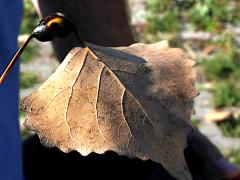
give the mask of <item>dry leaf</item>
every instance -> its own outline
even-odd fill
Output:
[[[192,69],[193,62],[185,57],[181,50],[165,47],[160,44],[147,45],[143,44],[135,44],[131,46],[118,48],[119,50],[90,45],[90,48],[76,48],[71,51],[53,75],[37,90],[28,97],[23,100],[22,107],[27,113],[28,117],[25,124],[30,130],[36,131],[39,135],[41,140],[45,145],[58,147],[65,152],[76,150],[83,155],[87,155],[92,152],[101,153],[111,150],[123,155],[140,158],[144,160],[149,159],[162,164],[170,173],[170,174],[178,179],[186,180],[192,179],[184,158],[183,152],[186,145],[186,138],[192,128],[188,121],[184,121],[189,118],[192,112],[193,98],[196,94],[194,87],[194,73]]]

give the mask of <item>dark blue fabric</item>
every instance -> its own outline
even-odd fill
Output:
[[[22,156],[20,136],[19,130],[18,115],[18,108],[19,86],[19,62],[17,62],[11,70],[4,82],[4,84],[0,86],[0,180],[22,180]],[[0,72],[2,73],[7,64],[17,49],[17,39],[22,15],[23,5],[22,0],[0,0]]]

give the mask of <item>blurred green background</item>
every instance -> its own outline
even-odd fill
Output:
[[[232,115],[231,120],[225,120],[216,123],[218,127],[222,132],[224,136],[240,139],[240,57],[240,0],[219,0],[215,1],[211,0],[140,0],[144,7],[144,11],[141,23],[136,23],[132,25],[136,40],[140,42],[152,43],[162,40],[168,40],[169,44],[174,47],[179,47],[184,49],[188,53],[189,57],[195,59],[198,76],[196,85],[200,92],[205,91],[211,93],[213,97],[212,101],[216,109],[226,109],[233,106],[236,110],[231,111]],[[30,0],[25,0],[24,9],[24,16],[20,32],[21,36],[31,33],[39,20]],[[33,87],[39,81],[35,72],[21,72],[21,89],[25,89]],[[36,43],[31,43],[22,56],[22,63],[27,64],[39,55]],[[232,162],[240,164],[240,146],[239,148],[230,150],[224,153]],[[194,119],[194,123],[198,126],[201,121]],[[135,16],[133,11],[130,16]]]

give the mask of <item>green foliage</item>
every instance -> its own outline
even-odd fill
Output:
[[[214,93],[214,103],[216,107],[234,106],[239,106],[240,104],[240,89],[239,85],[234,84],[234,82],[230,81],[224,81],[222,82],[218,82],[215,86],[213,91]]]
[[[21,55],[21,62],[26,63],[30,62],[37,54],[37,45],[32,42],[31,42],[23,52]]]
[[[29,73],[25,72],[23,73],[21,73],[20,76],[20,87],[23,88],[29,88],[33,86],[37,81],[37,74],[33,73]]]
[[[232,92],[231,94],[231,90],[229,86],[225,83],[220,83],[216,85],[214,89],[214,103],[216,107],[230,106],[235,102],[235,98],[233,94]]]
[[[149,16],[146,18],[148,18],[148,22],[154,22],[149,27],[149,32],[152,33],[159,31],[166,32],[175,32],[180,29],[180,25],[178,21],[178,17],[179,13],[178,14],[178,9],[174,7],[173,1],[164,1],[154,0],[151,0],[147,1],[147,9],[150,9]]]
[[[156,14],[161,13],[165,11],[169,11],[174,9],[174,1],[170,0],[165,0],[161,1],[157,0],[147,0],[146,6],[148,10],[149,9],[152,14]]]
[[[235,164],[240,165],[240,146],[239,148],[234,150],[230,151],[227,155],[230,161],[231,162]]]
[[[26,118],[27,116],[26,112],[24,112],[20,110],[19,112],[19,116],[22,118]]]
[[[198,119],[193,118],[192,120],[191,118],[191,122],[194,127],[198,127],[200,123],[200,120]]]
[[[237,49],[237,45],[231,33],[225,33],[227,32],[221,34],[218,40],[211,43],[216,46],[216,52],[210,56],[199,61],[201,65],[202,64],[204,69],[207,80],[212,81],[215,85],[213,89],[214,97],[214,102],[216,107],[233,106],[240,105],[240,81],[239,83],[240,75],[240,58]]]
[[[20,34],[28,34],[32,33],[33,29],[34,29],[38,22],[38,18],[35,10],[32,4],[31,0],[24,0],[24,13],[22,22],[20,30]]]
[[[144,37],[145,41],[149,43],[154,42],[161,40],[168,40],[170,44],[180,48],[182,44],[181,39],[178,38],[178,32],[181,32],[183,30],[191,31],[196,30],[209,31],[213,33],[225,33],[226,28],[229,24],[233,25],[240,24],[240,1],[236,0],[220,0],[216,1],[208,0],[148,0],[146,1],[147,19],[147,29]],[[215,44],[215,42],[207,42],[210,44]],[[225,37],[232,41],[230,37]],[[222,53],[221,51],[219,56],[220,58]]]
[[[238,118],[225,121],[220,123],[219,126],[224,136],[229,137],[231,137],[240,138],[240,117],[238,117]]]
[[[150,29],[148,29],[150,33],[153,33],[159,30],[163,32],[175,32],[179,30],[180,26],[178,22],[178,15],[176,11],[172,12],[167,12],[163,13],[158,16],[151,16],[147,19],[150,21],[155,21],[157,22],[153,25],[148,28]]]
[[[195,4],[194,5],[190,10],[188,15],[189,15],[188,19],[189,19],[191,23],[195,25],[196,29],[200,30],[198,29],[209,31],[217,31],[221,30],[224,26],[226,22],[229,23],[234,24],[238,22],[239,20],[237,16],[237,7],[240,8],[237,6],[233,6],[238,3],[237,1],[221,0],[216,1],[208,0],[196,0]],[[230,3],[235,3],[233,4]]]
[[[192,29],[199,30],[214,32],[219,32],[225,29],[226,24],[230,24],[235,25],[240,23],[240,1],[236,0],[220,0],[216,1],[210,0],[163,0],[147,0],[146,3],[147,14],[148,26],[147,34],[153,34],[157,35],[159,31],[160,32],[166,32],[170,33],[177,32],[181,30],[186,28],[186,24],[189,24]]]
[[[200,2],[202,1],[198,1],[195,5],[190,11],[189,14],[189,19],[193,24],[197,24],[199,25],[194,27],[197,29],[201,29],[211,31],[219,27],[220,26],[220,22],[216,20],[210,15],[212,11],[212,9],[205,3]]]
[[[231,57],[217,53],[218,54],[215,54],[211,57],[209,57],[205,59],[203,59],[203,64],[202,62],[205,72],[206,78],[209,80],[221,79],[225,79],[227,78],[233,73],[234,69],[234,64],[232,61]]]

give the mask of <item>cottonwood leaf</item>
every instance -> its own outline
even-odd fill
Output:
[[[188,168],[185,161],[183,152],[186,146],[186,138],[192,128],[188,121],[192,112],[193,98],[196,94],[194,87],[194,73],[192,69],[193,62],[185,57],[181,50],[162,46],[160,43],[150,45],[140,44],[135,44],[128,47],[122,47],[115,49],[89,45],[90,48],[76,48],[71,51],[59,67],[41,87],[23,100],[22,105],[22,109],[26,111],[28,115],[25,124],[29,129],[37,132],[42,142],[47,146],[55,146],[66,152],[76,150],[83,155],[87,155],[92,152],[103,153],[110,150],[129,157],[137,157],[144,160],[149,159],[162,164],[164,168],[170,172],[170,174],[178,179],[186,180],[191,178]]]

